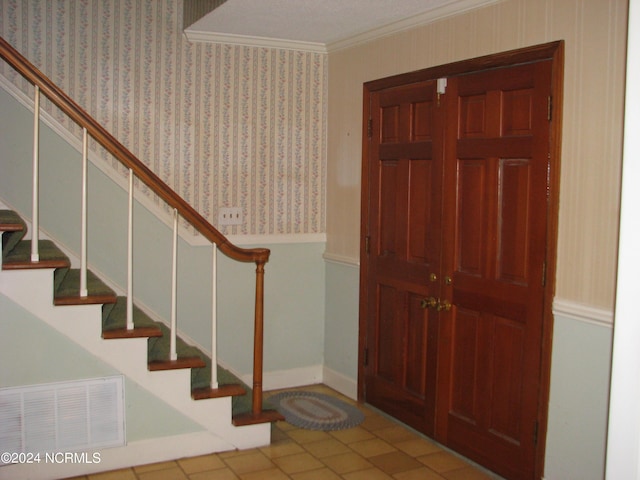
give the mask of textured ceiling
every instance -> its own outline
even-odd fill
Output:
[[[429,13],[441,17],[493,2],[498,0],[228,0],[189,27],[189,31],[233,36],[285,40],[312,44],[327,45],[394,24],[401,24],[413,18],[425,18],[427,22]]]

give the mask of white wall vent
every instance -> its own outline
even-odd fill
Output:
[[[66,452],[124,445],[125,440],[124,425],[124,392],[122,375],[95,379],[6,388],[0,389],[0,452],[28,452],[33,453]]]

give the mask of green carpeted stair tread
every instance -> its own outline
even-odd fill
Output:
[[[199,370],[206,367],[205,356],[200,350],[195,347],[189,345],[179,337],[176,338],[176,348],[177,360],[170,360],[170,330],[165,324],[158,324],[162,332],[162,337],[149,338],[148,345],[148,365],[150,370],[159,370],[179,368],[191,368],[192,376],[194,369]]]
[[[103,338],[108,339],[122,338],[153,337],[162,336],[162,332],[157,321],[156,323],[134,304],[133,307],[133,318],[134,330],[127,330],[127,297],[119,296],[114,304],[103,304],[102,324]]]
[[[2,239],[2,254],[3,258],[9,252],[19,243],[27,232],[27,228],[26,224],[16,212],[9,210],[0,210],[0,232],[3,232]]]
[[[18,213],[12,210],[0,209],[0,231],[7,231],[26,230],[26,225]]]
[[[54,268],[67,267],[71,264],[68,258],[51,240],[39,240],[38,244],[39,250],[39,261],[34,263],[31,259],[31,240],[22,240],[15,245],[10,251],[3,255],[3,269],[7,270],[11,269]]]
[[[54,283],[55,287],[54,296],[54,304],[57,305],[115,303],[117,298],[115,292],[110,288],[91,271],[87,271],[87,296],[80,296],[80,269],[58,269],[54,274]]]
[[[126,319],[127,297],[122,296],[118,296],[115,303],[106,305],[103,308],[103,330],[111,330],[123,328],[126,328]],[[159,327],[159,322],[154,321],[134,304],[133,307],[133,321],[135,327]]]

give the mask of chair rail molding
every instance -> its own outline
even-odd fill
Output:
[[[612,310],[588,305],[570,300],[555,297],[553,304],[553,312],[554,316],[560,316],[574,320],[599,326],[609,328],[613,328],[614,315]]]

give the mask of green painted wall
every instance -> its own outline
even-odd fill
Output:
[[[569,480],[601,480],[604,476],[607,428],[612,342],[612,330],[610,326],[593,324],[557,315],[554,321],[554,331],[545,472],[545,478]]]
[[[358,358],[358,326],[359,304],[359,267],[328,261],[326,265],[326,308],[327,312],[325,327],[325,366],[357,382]]]

